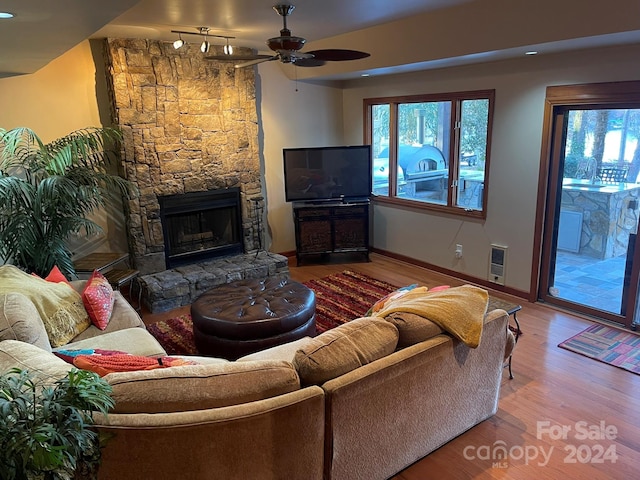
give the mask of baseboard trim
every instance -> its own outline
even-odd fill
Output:
[[[445,275],[472,283],[497,292],[501,292],[510,295],[529,301],[529,293],[527,292],[493,283],[486,280],[448,269],[406,256],[376,248],[372,248],[372,252],[416,266],[420,267]]]

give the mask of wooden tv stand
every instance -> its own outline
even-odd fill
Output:
[[[321,203],[299,202],[294,202],[293,207],[296,241],[296,259],[299,266],[303,256],[312,255],[351,252],[360,252],[365,254],[367,261],[369,260],[369,211],[370,203],[367,199],[362,201],[346,202],[341,201]]]

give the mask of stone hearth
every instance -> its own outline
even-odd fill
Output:
[[[216,259],[201,263],[183,266],[157,273],[141,276],[139,280],[142,291],[142,303],[153,313],[162,312],[192,303],[201,293],[215,286],[237,280],[275,276],[287,278],[289,276],[288,259],[281,255],[262,251],[258,253],[246,254]]]

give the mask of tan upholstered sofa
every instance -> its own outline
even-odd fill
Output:
[[[99,429],[113,435],[104,450],[100,478],[121,480],[145,478],[168,479],[383,479],[393,475],[496,412],[505,356],[513,344],[507,326],[507,312],[498,309],[485,315],[479,345],[473,349],[435,325],[414,315],[357,319],[317,337],[303,339],[248,356],[233,362],[211,358],[191,357],[197,364],[144,371],[111,373],[105,376],[114,389],[115,410],[106,417],[95,415]],[[16,321],[16,295],[1,295],[0,330],[0,372],[15,366],[29,369],[48,382],[60,377],[71,367],[26,333],[24,314]],[[152,352],[155,342],[124,298],[117,296],[115,314],[122,309],[136,321],[123,323],[120,330],[89,332],[65,348],[97,346],[156,356],[166,355],[163,350]]]

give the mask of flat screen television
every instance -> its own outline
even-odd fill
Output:
[[[360,200],[370,197],[372,189],[372,162],[370,145],[351,146],[311,147],[305,148],[283,148],[285,191],[286,202],[303,201],[311,202]]]

